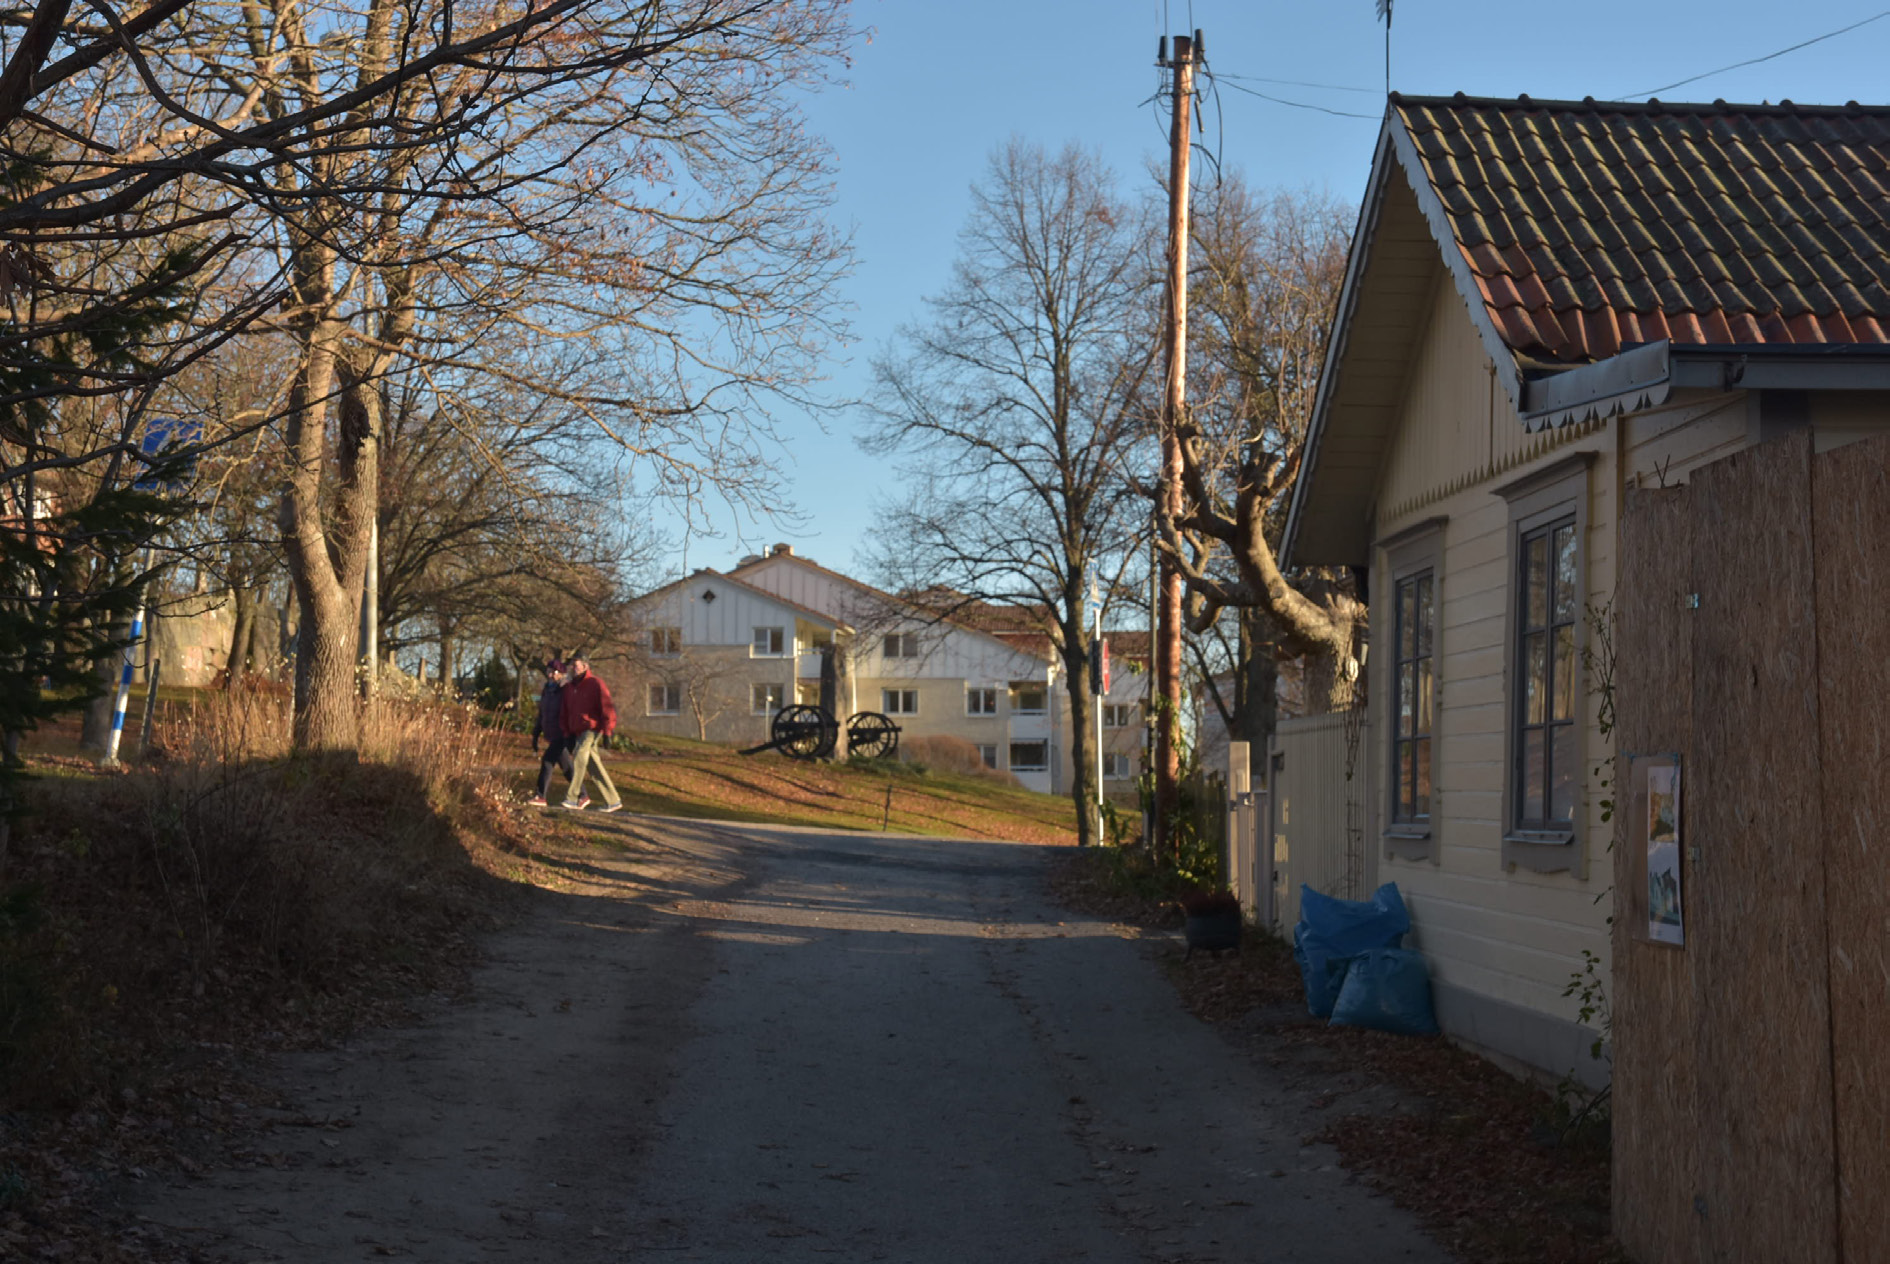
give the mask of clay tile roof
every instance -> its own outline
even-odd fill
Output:
[[[1573,365],[1610,357],[1626,344],[1668,337],[1679,343],[1883,343],[1890,326],[1890,107],[1627,104],[1452,98],[1395,97],[1393,103],[1499,334],[1519,357]]]

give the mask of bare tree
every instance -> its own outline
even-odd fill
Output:
[[[1150,280],[1147,220],[1096,156],[1072,147],[1053,155],[1015,139],[994,155],[985,179],[976,187],[951,284],[931,305],[931,321],[901,333],[902,349],[878,363],[877,430],[865,443],[870,451],[900,455],[917,492],[891,511],[878,568],[898,587],[956,593],[964,600],[1016,606],[1038,614],[1055,650],[1070,700],[1081,842],[1097,842],[1095,748],[1086,605],[1093,580],[1112,592],[1124,567],[1133,564],[1146,510],[1122,475],[1150,430],[1140,394],[1153,360],[1146,296]]]
[[[1161,523],[1163,549],[1178,562],[1189,590],[1191,629],[1205,631],[1230,607],[1239,611],[1239,652],[1250,674],[1266,678],[1269,669],[1252,665],[1256,656],[1307,658],[1309,696],[1326,709],[1342,708],[1351,701],[1351,663],[1365,612],[1349,573],[1324,571],[1284,574],[1275,554],[1303,449],[1345,263],[1348,217],[1342,207],[1320,195],[1286,193],[1260,196],[1234,175],[1202,195],[1205,203],[1195,217],[1195,269],[1191,281],[1191,409],[1181,425],[1185,503],[1180,519]],[[1246,688],[1245,713],[1227,718],[1262,734],[1272,728],[1271,688],[1258,693]]]
[[[843,0],[505,0],[467,10],[447,0],[346,0],[316,12],[289,0],[161,0],[129,17],[47,0],[28,17],[0,75],[0,141],[13,165],[12,197],[0,190],[1,292],[39,304],[1,332],[0,354],[103,323],[124,301],[191,281],[199,295],[223,295],[152,335],[128,372],[117,359],[73,357],[58,392],[137,392],[239,329],[271,328],[297,347],[278,429],[286,458],[281,540],[301,608],[296,737],[308,746],[351,745],[356,607],[377,488],[386,378],[419,365],[446,379],[505,374],[575,407],[624,451],[660,468],[667,492],[764,497],[766,422],[755,401],[806,384],[821,342],[836,331],[827,295],[846,246],[825,228],[824,152],[802,133],[792,90],[838,62],[848,37]],[[95,243],[158,242],[153,259],[126,257],[115,274],[65,275],[51,261]],[[131,425],[82,454],[91,462],[134,451]],[[510,353],[528,333],[543,353],[525,361]],[[28,450],[7,477],[55,455]]]

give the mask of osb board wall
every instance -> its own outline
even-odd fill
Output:
[[[1685,951],[1634,934],[1634,918],[1645,918],[1645,865],[1635,863],[1633,822],[1645,820],[1644,799],[1637,809],[1627,802],[1628,754],[1679,754],[1685,767],[1690,745],[1691,646],[1684,597],[1690,586],[1691,520],[1687,486],[1667,490],[1629,492],[1620,524],[1621,568],[1616,609],[1619,643],[1636,647],[1635,653],[1617,655],[1614,670],[1618,708],[1615,747],[1623,754],[1615,771],[1615,812],[1612,1049],[1614,1070],[1613,1137],[1614,1234],[1640,1261],[1695,1261],[1698,1257],[1697,1215],[1693,1202],[1698,1185],[1697,1146],[1675,1140],[1692,1137],[1694,1092],[1692,988]]]
[[[1706,1260],[1760,1264],[1820,1264],[1837,1259],[1822,828],[1810,500],[1810,437],[1806,434],[1744,451],[1697,471],[1692,481],[1692,657],[1693,761],[1682,777],[1683,847],[1700,846],[1699,860],[1683,877],[1693,1001],[1700,1187],[1697,1223]]]
[[[1813,469],[1821,745],[1822,751],[1833,1078],[1842,1255],[1850,1262],[1890,1259],[1890,836],[1890,625],[1883,616],[1890,591],[1890,439],[1872,439],[1816,456]]]

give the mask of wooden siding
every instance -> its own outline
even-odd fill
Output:
[[[1300,884],[1343,898],[1361,898],[1372,890],[1372,844],[1365,816],[1365,766],[1361,757],[1353,783],[1344,779],[1347,757],[1346,719],[1341,713],[1282,720],[1277,727],[1274,745],[1275,758],[1285,757],[1274,775],[1271,807],[1276,891],[1274,904],[1276,925],[1287,935],[1299,918]],[[1348,869],[1348,819],[1361,828],[1354,864]],[[1361,750],[1370,737],[1368,727],[1360,735]],[[1348,818],[1348,799],[1354,803]]]

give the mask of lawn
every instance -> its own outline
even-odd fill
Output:
[[[646,814],[923,835],[995,838],[1043,844],[1075,844],[1074,807],[1068,797],[1037,794],[993,777],[943,772],[897,761],[860,761],[846,764],[802,763],[772,752],[743,757],[726,746],[639,733],[629,737],[628,749],[609,754],[606,763],[628,810]],[[521,797],[531,794],[535,764],[514,776],[513,783]],[[505,747],[524,761],[533,757],[522,739]],[[551,794],[555,802],[565,784],[562,775],[554,775]]]

